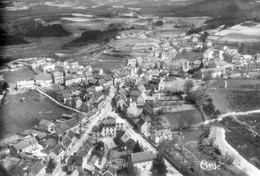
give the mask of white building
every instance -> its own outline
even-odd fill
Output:
[[[43,72],[46,72],[55,70],[55,63],[46,63],[42,65],[41,64],[41,68]]]
[[[116,119],[112,117],[107,117],[107,118],[103,120],[102,125],[102,132],[101,132],[103,137],[116,137],[116,132],[120,130],[124,130],[126,129],[126,125],[124,121],[119,119]]]
[[[35,75],[35,81],[36,85],[42,86],[43,87],[47,87],[52,85],[53,83],[53,79],[51,74],[38,74],[40,75]]]
[[[24,81],[20,81],[16,82],[16,86],[17,90],[25,89],[29,89],[34,87],[35,85],[35,81],[33,80],[22,80]]]

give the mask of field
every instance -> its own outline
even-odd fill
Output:
[[[1,129],[1,139],[7,137],[11,136],[11,135],[24,130],[31,128],[34,124],[38,122],[42,119],[47,119],[52,120],[60,117],[64,113],[71,114],[70,111],[60,107],[45,97],[42,96],[38,93],[34,91],[30,91],[22,94],[9,95],[6,97],[6,100],[3,106],[0,110],[1,122],[3,127]],[[21,102],[22,97],[26,97],[26,102]]]
[[[178,29],[170,30],[163,30],[165,31],[159,30],[158,29],[154,31],[147,34],[147,37],[157,39],[159,40],[161,38],[168,38],[168,37],[170,38],[175,37],[182,33],[183,31]]]
[[[214,34],[215,35],[220,37],[218,40],[221,42],[225,41],[234,42],[259,42],[260,40],[260,24],[258,23],[254,23],[256,24],[249,25],[239,24],[227,29],[221,31]]]
[[[34,77],[34,72],[30,69],[26,67],[24,68],[23,69],[12,72],[4,72],[4,77],[5,81],[7,81],[9,83],[15,83],[16,81],[20,81],[28,79],[33,79]]]
[[[128,38],[124,39],[116,40],[109,45],[116,48],[129,45],[133,45],[133,46],[139,43],[160,43],[157,41],[152,39],[146,38],[147,39],[133,38]]]
[[[240,155],[241,155],[247,160],[253,164],[254,158],[259,161],[260,159],[260,142],[259,138],[255,137],[250,128],[242,123],[240,123],[235,120],[230,118],[227,118],[222,121],[228,129],[226,132],[226,139],[229,144],[238,151]],[[254,165],[260,168],[260,164],[255,163]],[[242,117],[243,119],[244,120],[248,118],[252,119],[251,118],[247,116],[248,117]],[[257,119],[257,122],[259,122],[259,119]],[[258,115],[259,117],[259,114],[255,115],[257,116]]]
[[[122,65],[124,65],[126,64],[126,60],[124,58],[120,57],[118,57],[108,56],[101,53],[98,54],[90,59],[82,60],[78,62],[82,65],[87,65],[88,63],[92,66],[95,67],[105,69],[105,70],[118,68]]]
[[[199,123],[203,121],[202,115],[198,110],[194,109],[194,110],[183,111],[172,113],[168,113],[159,117],[162,118],[166,123],[164,125],[171,128],[176,129],[180,126],[184,125],[188,125],[195,124]]]
[[[15,58],[28,57],[41,56],[45,56],[51,53],[57,53],[55,52],[64,53],[69,53],[74,52],[77,50],[70,49],[70,50],[61,48],[63,45],[71,41],[76,37],[73,36],[70,36],[66,37],[58,37],[60,38],[55,37],[51,37],[33,38],[28,38],[29,41],[34,42],[30,44],[15,45],[11,46],[7,46],[1,47],[1,56],[9,56]]]
[[[246,111],[258,109],[260,108],[260,93],[259,89],[260,83],[258,80],[229,80],[228,83],[228,89],[220,88],[219,85],[224,83],[220,82],[216,83],[217,84],[212,87],[216,87],[216,91],[212,92],[212,96],[214,105],[223,113],[227,112],[238,111]]]

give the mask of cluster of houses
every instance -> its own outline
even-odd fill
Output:
[[[20,133],[21,138],[9,146],[10,154],[13,157],[32,158],[37,160],[31,163],[25,171],[24,169],[24,175],[28,175],[40,176],[46,174],[46,170],[51,159],[55,164],[57,166],[66,164],[67,173],[72,173],[76,172],[87,175],[107,175],[116,176],[116,170],[110,167],[98,168],[99,159],[97,156],[93,156],[92,153],[95,147],[93,140],[88,140],[84,142],[82,147],[76,153],[72,153],[74,145],[76,145],[84,132],[84,124],[87,123],[86,119],[77,114],[73,115],[63,114],[62,117],[52,121],[43,119],[37,125],[33,127],[34,129],[23,131],[25,132]],[[102,132],[97,136],[114,137],[117,131],[125,130],[125,125],[122,121],[116,120],[111,117],[107,117],[102,123]],[[35,154],[36,150],[37,151],[42,154],[39,155]]]
[[[32,88],[36,86],[44,87],[48,87],[54,85],[59,85],[70,86],[75,84],[79,84],[101,86],[109,86],[112,82],[112,77],[104,73],[102,69],[93,70],[90,65],[85,66],[79,65],[79,63],[74,61],[72,62],[64,61],[66,62],[55,62],[50,58],[43,58],[39,59],[27,60],[26,59],[15,61],[18,63],[22,63],[26,66],[32,69],[35,73],[34,78],[18,81],[16,83],[16,89],[20,90],[21,89],[28,89]]]
[[[139,38],[143,39],[147,38],[145,32],[125,32],[123,33],[119,34],[121,35],[116,36],[116,39],[120,39],[131,38]]]

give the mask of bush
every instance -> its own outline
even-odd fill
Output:
[[[156,21],[154,24],[154,26],[163,26],[164,22],[163,24],[163,21],[159,20],[160,21]]]

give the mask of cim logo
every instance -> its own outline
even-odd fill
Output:
[[[219,167],[225,163],[221,163],[217,164],[213,162],[208,162],[205,160],[203,160],[197,163],[201,164],[200,165],[201,169],[206,170],[218,170],[216,169],[221,168]]]

